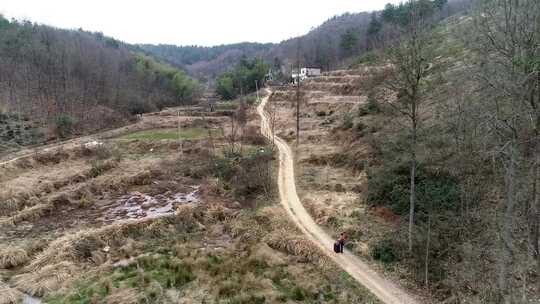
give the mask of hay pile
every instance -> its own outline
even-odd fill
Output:
[[[8,224],[15,225],[23,221],[34,221],[40,218],[45,214],[51,211],[54,207],[54,205],[49,203],[44,204],[40,204],[30,207],[24,209],[8,219],[4,224]]]
[[[74,264],[66,261],[64,261],[56,264],[48,265],[42,268],[30,272],[15,276],[14,278],[15,286],[20,289],[33,296],[42,297],[51,292],[56,291],[76,277],[79,270]]]
[[[16,290],[1,282],[0,283],[0,304],[15,304],[20,303],[20,299],[22,298],[22,293]]]
[[[108,257],[104,257],[100,263],[95,261],[97,254],[101,253],[106,246],[122,246],[131,235],[147,234],[149,236],[165,233],[175,233],[180,229],[190,229],[196,225],[193,208],[184,207],[175,214],[155,220],[150,219],[106,226],[101,228],[81,231],[61,237],[50,243],[46,249],[37,255],[25,269],[26,272],[14,277],[15,286],[31,295],[41,297],[70,284],[81,274],[80,267],[86,263],[102,264]],[[130,303],[139,297],[134,294],[117,293],[110,296],[110,303]],[[11,264],[18,264],[22,260],[13,261],[13,256],[20,257],[25,257],[24,262],[28,259],[21,251],[14,251],[12,248],[10,252],[19,252],[20,255],[10,255]],[[123,302],[118,302],[122,296],[126,296]],[[121,249],[113,249],[112,252],[121,252]]]
[[[132,234],[146,233],[152,235],[156,235],[162,232],[169,232],[168,227],[173,225],[176,230],[188,231],[200,226],[194,215],[194,208],[187,205],[178,209],[176,213],[157,219],[148,219],[137,221],[132,221],[105,226],[97,229],[84,230],[71,234],[66,235],[51,242],[46,249],[35,257],[31,262],[27,269],[31,271],[36,271],[46,266],[64,261],[69,261],[81,263],[90,262],[94,253],[113,243],[121,243],[125,240]]]
[[[291,101],[296,100],[296,91],[292,89],[287,89],[289,90],[280,90],[273,92],[269,99],[270,102],[277,101]]]
[[[20,266],[28,262],[29,259],[27,253],[24,249],[12,246],[0,246],[0,268],[5,269],[11,268],[15,267]]]
[[[20,209],[21,202],[19,200],[12,198],[6,199],[8,198],[0,198],[0,216],[8,216]]]
[[[237,216],[237,212],[234,211],[221,205],[215,204],[213,204],[208,206],[208,208],[204,214],[205,223],[206,222],[210,223],[214,223],[232,220]]]
[[[104,299],[104,303],[109,304],[136,304],[140,302],[140,296],[136,289],[130,288],[123,288],[121,289],[115,289]]]
[[[256,219],[247,217],[240,220],[234,220],[229,222],[226,228],[229,233],[235,238],[239,238],[242,244],[249,244],[254,243],[259,241],[267,234],[266,227],[262,226]]]
[[[323,265],[327,264],[327,259],[325,255],[321,253],[320,249],[311,242],[302,236],[289,236],[291,231],[283,230],[278,230],[265,237],[264,242],[273,249],[281,251],[294,256],[299,257],[305,260],[316,264]]]
[[[34,161],[41,165],[45,165],[58,164],[62,161],[68,160],[70,156],[67,152],[60,148],[56,150],[50,151],[41,152],[34,155],[33,158]]]

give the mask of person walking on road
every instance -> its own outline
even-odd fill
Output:
[[[345,232],[342,232],[334,245],[334,251],[337,253],[343,253],[344,248],[346,240],[347,240],[347,236]]]

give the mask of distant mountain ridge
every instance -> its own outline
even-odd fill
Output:
[[[179,46],[163,44],[156,45],[148,44],[142,44],[137,46],[148,54],[155,56],[169,63],[186,71],[193,76],[204,80],[213,79],[225,70],[232,64],[239,61],[242,56],[252,57],[261,56],[268,52],[274,45],[270,43],[261,43],[244,42],[232,44],[209,47],[199,46]]]
[[[348,58],[360,55],[369,48],[368,34],[370,23],[374,16],[380,16],[381,11],[369,12],[345,13],[330,18],[304,35],[286,40],[276,44],[247,42],[210,47],[192,46],[157,45],[145,44],[137,46],[150,55],[155,56],[185,70],[190,75],[202,80],[212,80],[238,62],[243,56],[250,57],[261,57],[272,65],[279,65],[284,72],[289,72],[299,59],[302,65],[319,66],[326,70],[346,67]],[[450,0],[446,5],[443,11],[444,17],[450,16],[464,10],[472,0]],[[346,35],[352,35],[354,39],[345,51],[342,47],[342,41]]]
[[[277,44],[247,42],[210,47],[192,46],[178,46],[162,44],[158,45],[146,44],[137,45],[146,53],[157,57],[185,70],[190,75],[202,80],[211,80],[239,61],[241,57],[261,57],[269,62],[273,62],[277,59],[285,67],[290,68],[296,58],[299,43],[300,43],[301,55],[305,60],[305,64],[323,66],[335,65],[339,59],[339,39],[348,29],[357,29],[361,36],[366,29],[370,19],[371,13],[362,12],[360,13],[346,13],[342,15],[332,17],[319,26],[309,31],[306,35],[285,40]]]

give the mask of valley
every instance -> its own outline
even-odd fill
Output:
[[[353,12],[347,12],[348,1],[289,3],[286,11],[276,4],[263,9],[234,2],[153,3],[144,7],[101,5],[88,3],[88,12],[99,7],[104,22],[97,27],[121,34],[117,38],[81,27],[96,21],[80,19],[70,30],[57,25],[61,17],[49,17],[52,24],[42,23],[35,5],[8,1],[0,6],[28,12],[35,21],[0,15],[0,304],[150,304],[259,304],[268,303],[349,304],[466,304],[532,304],[540,298],[540,4],[537,0],[412,0],[374,4],[379,1],[352,2]],[[80,10],[52,2],[38,9],[46,16],[79,16]],[[299,36],[287,37],[300,24],[335,11],[340,12]],[[282,41],[221,44],[217,42],[251,35],[265,39],[284,37]],[[174,45],[179,41],[189,41],[191,36],[216,45]],[[200,8],[221,7],[217,15]]]
[[[0,250],[3,285],[1,303],[17,302],[24,293],[41,298],[47,303],[71,303],[75,301],[105,301],[109,303],[137,303],[141,301],[157,301],[161,303],[188,303],[215,299],[254,302],[300,300],[320,297],[329,301],[365,301],[377,303],[374,297],[354,283],[354,279],[340,274],[337,267],[290,222],[276,200],[275,190],[270,190],[268,196],[237,200],[213,172],[210,158],[220,158],[230,147],[225,138],[228,134],[230,117],[210,116],[201,109],[195,112],[205,116],[177,116],[180,108],[147,115],[136,125],[55,146],[3,163],[2,178],[2,200],[10,204],[2,204],[2,245]],[[263,141],[242,136],[242,153],[247,156],[263,148],[271,150]],[[259,130],[255,109],[251,109],[249,126]],[[163,139],[162,132],[176,130],[180,139]],[[263,163],[257,170],[269,170],[267,178],[275,179],[276,172]],[[208,131],[203,137],[199,127]]]

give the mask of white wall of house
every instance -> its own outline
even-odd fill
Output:
[[[301,75],[304,76],[309,77],[320,76],[321,74],[321,69],[319,68],[302,68],[301,71]]]
[[[311,68],[305,67],[307,68],[301,68],[300,70],[300,74],[298,74],[297,70],[293,70],[291,75],[294,80],[297,80],[295,79],[300,78],[300,81],[302,81],[309,77],[316,77],[321,75],[321,69],[319,68]]]

